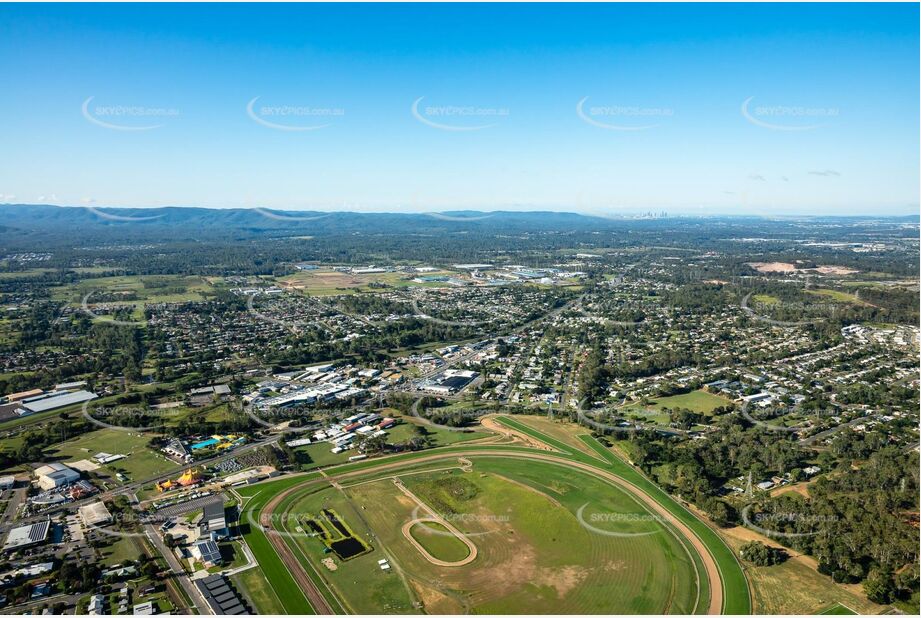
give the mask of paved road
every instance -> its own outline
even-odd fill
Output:
[[[60,602],[64,603],[70,608],[75,609],[78,601],[85,594],[58,594],[16,605],[3,607],[2,614],[25,614],[27,610],[34,610],[39,609],[42,605],[52,606]]]
[[[157,520],[165,520],[172,517],[192,512],[198,509],[202,509],[207,505],[213,502],[219,502],[223,503],[223,496],[220,494],[214,494],[185,502],[165,507],[156,511],[157,516]]]
[[[28,490],[27,486],[8,490],[3,493],[9,492],[9,497],[2,516],[0,519],[0,530],[5,525],[11,523],[18,511],[19,507],[25,500]]]
[[[199,614],[207,615],[213,613],[210,607],[201,594],[197,587],[193,584],[191,580],[175,555],[166,545],[153,525],[148,524],[144,526],[146,535],[157,550],[164,558],[174,574],[175,578],[185,591],[186,595],[192,600]]]
[[[809,446],[822,441],[826,438],[835,434],[849,427],[877,419],[877,415],[869,415],[867,416],[863,416],[848,422],[837,425],[837,426],[802,439],[798,442],[804,446]]]

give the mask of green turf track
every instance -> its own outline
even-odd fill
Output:
[[[709,549],[720,571],[723,587],[723,613],[739,615],[751,613],[751,600],[747,580],[736,557],[715,532],[638,471],[617,457],[588,434],[579,437],[600,457],[593,457],[540,432],[510,417],[502,416],[496,419],[509,427],[527,434],[557,449],[561,457],[573,459],[600,469],[611,471],[644,491],[691,529]],[[252,528],[245,536],[264,571],[289,613],[314,614],[313,610],[261,531]],[[497,455],[511,451],[529,453],[534,449],[502,445],[460,445],[443,447],[330,467],[325,470],[334,475],[360,471],[377,467],[383,463],[398,460],[410,464],[414,460],[437,454],[462,456],[472,448],[482,451],[495,450]],[[254,519],[273,495],[298,483],[316,478],[318,474],[312,473],[254,485],[238,490],[241,495],[254,496],[247,504],[243,512],[251,511]],[[706,582],[701,581],[702,594],[709,594]],[[699,565],[699,556],[694,561]]]
[[[320,475],[312,474],[288,478],[274,482],[270,485],[255,485],[240,489],[239,493],[244,496],[252,496],[241,512],[240,522],[247,530],[243,536],[257,560],[265,578],[282,604],[287,614],[314,614],[315,612],[295,580],[279,557],[263,532],[258,527],[247,523],[251,520],[258,523],[259,513],[268,501],[280,491]]]
[[[620,477],[638,487],[658,502],[691,529],[705,544],[710,550],[719,569],[723,583],[723,614],[749,614],[751,610],[751,602],[748,584],[741,566],[733,553],[710,527],[696,517],[641,473],[616,456],[593,437],[587,434],[579,437],[583,442],[607,461],[610,469]],[[573,458],[597,466],[596,460],[547,436],[516,420],[508,417],[499,417],[499,421],[517,430],[524,432],[572,455]]]
[[[328,602],[334,613],[341,614],[349,613],[332,591],[329,585],[317,571],[316,567],[309,560],[305,554],[303,548],[299,545],[296,537],[286,536],[284,541],[302,566],[305,572]],[[300,490],[294,491],[279,503],[276,512],[281,513],[283,517],[282,522],[282,527],[285,532],[291,534],[297,526],[296,522],[288,518],[290,508],[306,494],[330,488],[323,485],[319,486],[309,486]]]

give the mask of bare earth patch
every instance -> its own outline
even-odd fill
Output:
[[[541,450],[554,451],[552,447],[538,440],[523,432],[518,431],[502,424],[496,421],[494,416],[485,416],[480,419],[481,426],[487,429],[511,438],[513,442],[522,442],[525,446]]]
[[[812,270],[821,274],[846,275],[854,274],[861,271],[839,266],[823,265],[810,270]]]
[[[795,264],[780,262],[751,262],[746,264],[755,270],[761,273],[792,273],[798,270]],[[801,269],[801,272],[814,272],[825,275],[851,275],[861,271],[841,266],[827,265],[822,265],[815,268]]]
[[[776,262],[752,262],[746,264],[759,272],[764,273],[793,273],[796,269],[795,265],[790,263]]]
[[[540,568],[532,582],[541,586],[549,586],[555,589],[559,598],[563,598],[571,591],[581,584],[585,580],[588,575],[588,570],[584,567],[572,565],[559,568]]]
[[[772,497],[788,493],[796,493],[806,498],[810,498],[809,491],[809,487],[810,483],[800,483],[784,486],[771,492]]]
[[[328,570],[333,571],[337,571],[338,567],[335,563],[332,558],[324,558],[321,562]]]
[[[414,578],[410,580],[413,589],[426,611],[433,614],[445,614],[447,615],[465,613],[465,608],[455,599],[447,595],[433,587]]]

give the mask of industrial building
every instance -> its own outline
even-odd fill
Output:
[[[56,462],[39,467],[34,471],[39,487],[46,491],[66,486],[75,483],[80,480],[80,473],[63,464]]]
[[[23,399],[21,405],[22,415],[42,412],[56,409],[67,406],[86,402],[97,398],[97,395],[88,391],[83,390],[72,392],[54,392],[46,393],[33,397]]]
[[[9,394],[5,397],[6,401],[11,403],[34,397],[41,395],[44,391],[41,389],[33,389],[31,390],[18,392]]]
[[[203,507],[203,513],[200,526],[200,532],[202,537],[210,536],[213,539],[219,539],[228,536],[228,532],[223,497],[219,495],[216,499],[207,503]]]
[[[450,395],[459,392],[479,376],[478,372],[470,370],[459,370],[449,369],[444,371],[440,378],[434,381],[425,383],[420,387],[426,391],[442,395]]]
[[[47,541],[51,524],[50,520],[45,520],[37,523],[20,526],[11,530],[6,540],[3,550],[4,552],[13,551],[41,544]]]

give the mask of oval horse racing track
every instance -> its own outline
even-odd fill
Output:
[[[714,598],[721,599],[720,582],[716,579],[717,589],[715,595],[711,594],[709,583],[712,579],[712,574],[706,565],[702,565],[701,557],[691,555],[692,560],[687,559],[687,555],[695,553],[697,546],[688,543],[688,539],[683,537],[664,516],[659,515],[649,518],[653,526],[658,526],[662,533],[656,541],[661,545],[662,539],[670,537],[679,544],[664,552],[667,556],[666,565],[682,559],[680,554],[685,553],[684,560],[689,567],[683,574],[673,573],[670,580],[690,580],[694,582],[694,599],[682,601],[679,597],[683,595],[687,597],[687,591],[676,591],[673,584],[660,585],[664,582],[644,581],[636,581],[628,585],[626,580],[617,572],[636,573],[640,569],[635,565],[650,561],[650,557],[662,556],[663,550],[652,547],[641,547],[636,545],[641,541],[626,539],[598,539],[592,538],[592,542],[582,548],[572,547],[569,555],[579,555],[574,564],[567,565],[569,570],[564,569],[559,572],[567,575],[562,578],[569,582],[562,584],[555,582],[557,592],[565,592],[564,597],[569,596],[571,603],[559,607],[557,611],[561,613],[577,611],[581,609],[595,612],[619,610],[624,613],[646,613],[669,610],[680,613],[696,611],[713,611]],[[612,483],[592,467],[549,454],[524,451],[520,449],[509,452],[482,452],[472,448],[463,450],[464,456],[475,460],[481,466],[475,466],[474,475],[487,459],[499,461],[517,461],[531,470],[547,470],[560,467],[577,471],[580,476],[597,476],[596,481],[604,481],[604,485],[595,493],[614,493],[629,494],[616,484]],[[600,560],[602,556],[607,556],[609,572],[605,577],[608,586],[617,587],[618,595],[608,595],[627,599],[631,602],[636,601],[637,606],[598,606],[598,598],[578,602],[578,594],[572,596],[572,590],[579,588],[579,567],[585,565],[575,564],[581,561],[591,565],[592,561]],[[420,464],[457,460],[457,454],[447,453],[426,453],[407,462],[398,463],[392,458],[381,459],[372,466],[367,466],[361,470],[332,476],[336,483],[345,477],[350,484],[367,483],[367,479],[377,476],[384,478],[391,478],[394,472],[401,475],[407,470],[418,468]],[[631,523],[630,518],[624,518],[619,521],[601,518],[593,523],[591,527],[604,529],[611,526],[629,529]],[[495,543],[490,539],[475,538],[475,545],[488,548],[494,545],[501,547],[503,543]],[[385,519],[390,518],[390,527],[402,531],[401,523],[407,519],[392,521],[394,513],[382,514]],[[317,483],[328,486],[329,481],[321,479],[307,480],[306,485],[315,487]],[[575,520],[575,512],[580,505],[570,504],[567,514],[570,520]],[[664,588],[669,591],[666,598],[656,598],[655,591]],[[371,522],[376,535],[380,535],[382,522]],[[388,541],[387,546],[388,553],[393,552],[396,544]],[[579,530],[568,534],[588,534],[592,530]],[[345,596],[348,604],[349,593],[336,590],[336,594]],[[621,554],[611,553],[613,548],[621,547]],[[646,504],[643,512],[652,515],[651,511]],[[289,539],[285,540],[286,547],[296,542]],[[624,554],[627,548],[633,548],[631,555]],[[510,470],[505,470],[503,474],[507,476],[513,476]],[[486,601],[489,606],[495,605],[496,600]],[[402,556],[398,556],[400,564],[407,559]],[[413,547],[413,552],[421,558],[421,554]],[[330,574],[323,573],[323,578],[330,579]],[[518,485],[523,483],[518,479],[513,479]],[[542,574],[547,575],[552,573],[552,569]],[[364,516],[373,519],[371,515],[365,513]],[[636,500],[636,496],[630,494],[631,499]],[[545,472],[538,476],[549,476]],[[584,478],[579,484],[585,484]],[[301,545],[298,550],[305,550]],[[593,513],[600,516],[604,513]],[[301,555],[302,561],[307,558]],[[619,582],[625,586],[617,586]],[[335,587],[335,581],[330,584]],[[285,501],[290,505],[292,501]]]

